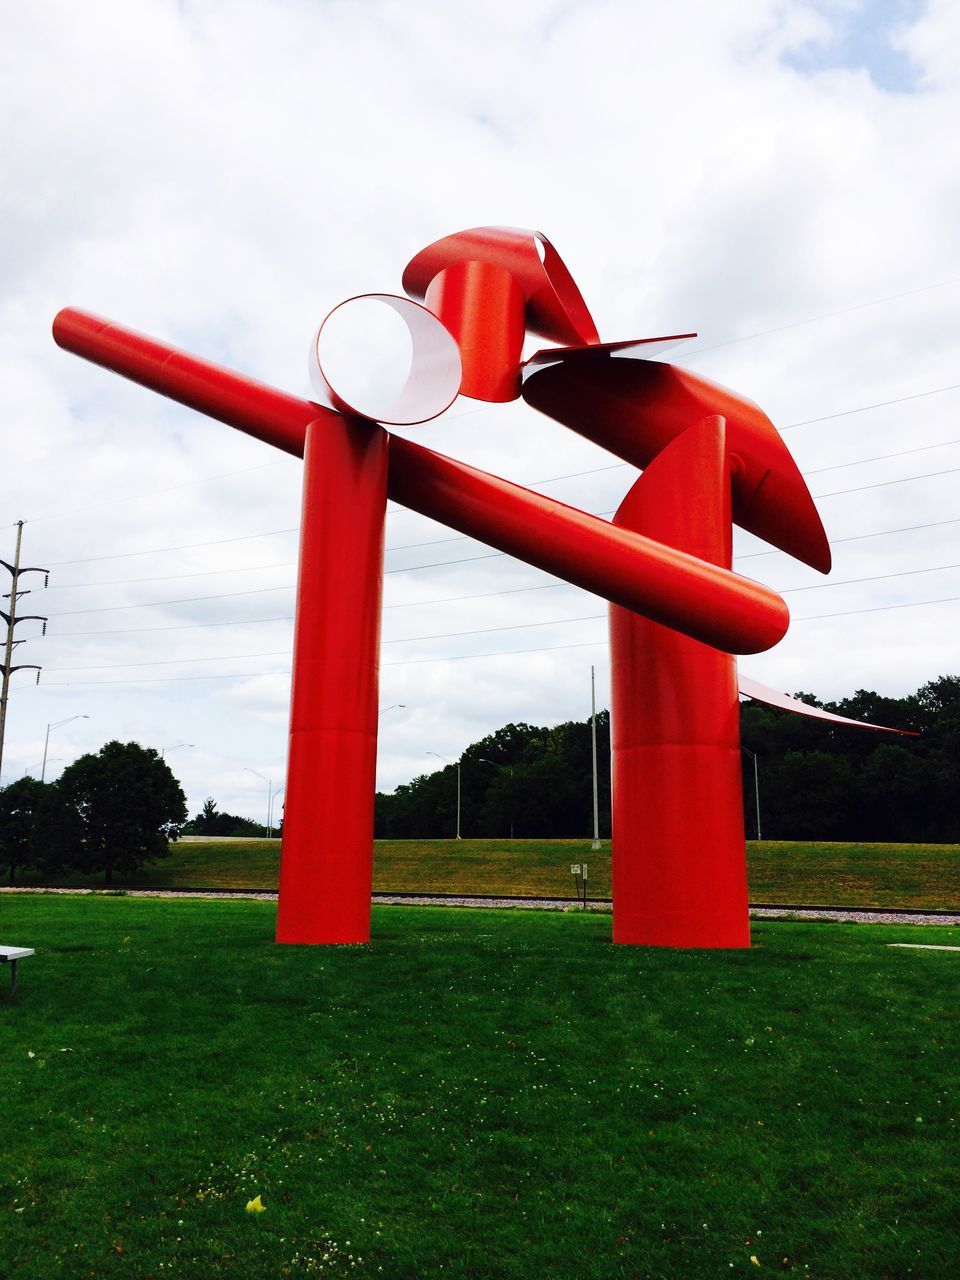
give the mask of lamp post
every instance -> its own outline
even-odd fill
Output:
[[[504,764],[484,758],[480,758],[480,762],[489,764],[499,769],[503,769],[512,777],[514,770],[514,766]],[[514,821],[511,813],[510,822],[510,839],[514,839]]]
[[[435,752],[428,752],[425,754],[434,756],[440,759],[447,765],[455,765],[457,773],[456,825],[456,839],[461,840],[461,761],[453,762]]]
[[[268,829],[271,839],[272,837],[273,823],[273,807],[276,802],[285,789],[285,785],[275,792],[273,794],[268,813]]]
[[[758,776],[758,759],[757,755],[742,745],[740,749],[753,759],[753,765],[755,785],[756,821],[757,840],[761,840],[760,809],[759,787]]]
[[[401,704],[393,704],[379,709],[378,714],[383,714],[394,709],[401,709],[405,708],[406,704]]]
[[[253,769],[248,767],[244,767],[244,771],[250,772],[264,781],[268,783],[268,795],[267,826],[265,835],[269,834],[270,817],[272,809],[272,780]]]
[[[593,804],[593,829],[592,850],[599,850],[601,846],[599,835],[598,773],[595,694],[595,668],[591,664],[591,730],[592,752],[592,782]]]
[[[191,748],[195,746],[195,744],[189,743],[180,743],[162,747],[161,746],[159,753],[162,760],[165,756],[165,751],[172,750],[183,748]]]
[[[51,731],[73,721],[78,718],[91,718],[87,714],[79,714],[64,719],[60,721],[47,724],[41,774],[41,782],[45,781],[45,769],[47,761],[49,738]]]

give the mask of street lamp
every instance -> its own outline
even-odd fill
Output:
[[[756,819],[757,840],[761,840],[760,809],[760,805],[758,775],[758,759],[757,755],[742,745],[740,749],[753,759],[755,787]]]
[[[514,766],[500,763],[486,758],[479,758],[479,762],[489,764],[498,769],[504,770],[512,777],[514,770]],[[513,840],[514,836],[514,820],[511,812],[510,823],[510,839]],[[513,797],[511,795],[511,810]]]
[[[264,781],[268,783],[268,810],[267,808],[268,822],[267,828],[265,834],[269,834],[270,817],[272,809],[272,780],[253,769],[248,767],[244,767],[244,771],[250,772]]]
[[[457,773],[456,827],[456,839],[461,840],[461,761],[453,762],[435,752],[427,752],[426,754],[440,759],[447,765],[455,765]]]
[[[191,748],[195,746],[195,744],[189,743],[180,743],[162,747],[160,748],[159,753],[162,759],[163,759],[167,750],[173,750],[183,748]]]
[[[379,709],[378,714],[383,714],[394,709],[404,709],[407,704],[401,704],[393,704]]]
[[[85,714],[79,714],[64,719],[60,721],[47,724],[41,774],[41,783],[45,778],[45,769],[47,761],[47,756],[50,732],[78,718],[91,718]]]
[[[271,838],[272,838],[273,823],[273,807],[276,802],[285,789],[285,786],[274,792],[271,800],[268,815],[268,827]]]

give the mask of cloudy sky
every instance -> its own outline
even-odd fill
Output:
[[[698,330],[674,360],[757,399],[782,431],[810,483],[835,550],[829,579],[738,533],[738,569],[784,591],[795,622],[775,650],[743,661],[744,672],[780,689],[836,698],[865,687],[896,696],[960,667],[960,328],[960,129],[960,7],[948,0],[676,0],[668,5],[625,0],[406,0],[96,0],[38,0],[3,7],[0,47],[0,385],[3,393],[0,558],[12,559],[15,521],[24,520],[24,562],[51,568],[50,586],[24,598],[22,610],[50,615],[47,637],[25,622],[17,660],[44,664],[39,688],[28,671],[14,676],[2,780],[39,772],[47,724],[85,715],[51,732],[48,777],[112,737],[166,748],[194,812],[209,794],[226,810],[263,817],[268,784],[283,786],[301,463],[57,350],[49,325],[60,306],[80,305],[306,397],[309,338],[331,306],[360,291],[400,292],[400,272],[413,253],[445,233],[487,223],[540,229],[558,246],[607,340]],[[609,675],[603,603],[400,508],[388,516],[379,785],[390,790],[509,721],[552,723],[588,715],[591,663],[606,706]],[[405,432],[420,442],[596,513],[610,513],[637,474],[523,405],[492,406],[459,399],[443,418]]]

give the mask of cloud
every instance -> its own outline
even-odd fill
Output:
[[[698,328],[701,337],[673,358],[757,399],[780,427],[826,417],[785,433],[816,494],[854,490],[821,499],[826,526],[837,540],[927,523],[937,527],[837,544],[834,580],[875,579],[786,595],[798,622],[778,648],[745,664],[764,683],[837,697],[865,684],[896,695],[951,669],[954,604],[859,612],[960,594],[959,571],[886,578],[960,560],[955,475],[863,488],[960,465],[955,446],[825,472],[821,469],[953,439],[957,391],[835,419],[832,414],[949,385],[957,379],[956,136],[955,6],[939,3],[881,18],[877,35],[910,60],[913,93],[881,88],[865,63],[831,56],[867,9],[770,0],[640,6],[621,0],[592,4],[299,3],[107,3],[80,8],[63,0],[43,0],[10,12],[0,62],[4,188],[0,200],[0,371],[6,398],[0,544],[24,517],[26,558],[54,570],[40,610],[51,615],[48,637],[23,647],[46,670],[39,689],[19,680],[11,698],[4,777],[36,767],[47,723],[81,711],[94,717],[62,732],[63,755],[127,734],[152,744],[196,742],[173,758],[195,811],[209,793],[228,811],[258,812],[249,766],[282,783],[287,735],[286,669],[299,517],[299,463],[67,356],[52,346],[48,325],[60,305],[80,304],[299,394],[307,394],[306,349],[321,318],[342,299],[365,290],[397,291],[407,258],[439,234],[486,222],[540,227],[560,248],[608,339]],[[587,714],[591,661],[606,697],[605,625],[596,601],[509,560],[406,511],[389,515],[381,705],[407,703],[382,725],[380,786],[407,780],[430,749],[455,758],[468,742],[512,719],[548,723]],[[636,473],[598,470],[617,461],[523,407],[457,402],[446,416],[406,435],[594,512],[612,510]],[[813,585],[817,576],[778,554],[742,561],[742,568],[783,589]],[[738,552],[764,550],[738,534]]]

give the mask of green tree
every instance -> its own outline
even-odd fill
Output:
[[[17,868],[33,864],[34,835],[38,810],[45,790],[44,784],[30,777],[23,777],[0,790],[0,852],[8,868],[9,884],[14,885]]]
[[[145,864],[167,856],[169,842],[176,839],[187,816],[184,793],[166,763],[156,751],[132,742],[111,741],[97,753],[84,755],[63,771],[56,788],[68,812],[79,823],[79,842],[71,849],[63,848],[63,830],[50,831],[52,848],[75,869],[90,874],[102,871],[108,884],[116,872],[130,876]]]

